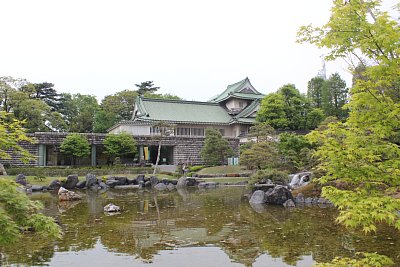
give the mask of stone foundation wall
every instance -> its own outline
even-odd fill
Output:
[[[205,138],[203,137],[177,137],[175,136],[171,137],[163,137],[162,146],[173,146],[173,162],[175,165],[181,160],[185,162],[189,160],[195,165],[200,165],[204,163],[201,159],[200,152],[204,144]],[[36,140],[36,144],[22,143],[22,146],[32,154],[38,157],[39,144],[59,146],[68,134],[69,133],[47,133],[39,132],[32,134],[28,134],[28,136],[32,137]],[[11,159],[0,159],[0,162],[6,166],[12,165],[15,166],[34,166],[39,164],[37,160],[27,163],[23,163],[18,155],[13,155],[11,150],[9,152]],[[146,136],[134,136],[138,146],[158,146],[158,140],[156,137]],[[82,133],[88,140],[90,144],[102,146],[106,134],[86,134]],[[239,150],[239,138],[228,138],[229,143],[234,151],[236,156],[238,156]]]

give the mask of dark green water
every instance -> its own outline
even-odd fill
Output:
[[[45,213],[56,218],[62,226],[64,234],[63,239],[56,241],[46,240],[34,235],[27,236],[14,246],[0,249],[1,255],[0,262],[2,266],[114,266],[118,267],[133,266],[311,266],[316,262],[326,262],[337,256],[352,257],[357,251],[376,252],[390,256],[400,267],[400,234],[388,227],[374,235],[365,235],[356,231],[350,231],[334,223],[335,211],[330,209],[308,207],[289,210],[279,207],[270,206],[252,208],[243,196],[246,192],[244,188],[236,187],[227,187],[208,191],[184,191],[160,192],[119,190],[102,193],[93,193],[79,192],[85,196],[83,201],[72,203],[59,203],[55,194],[45,193],[31,196],[44,202],[46,207]],[[111,202],[122,207],[124,212],[111,216],[104,214],[103,207]]]

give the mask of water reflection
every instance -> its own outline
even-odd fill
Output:
[[[63,227],[64,237],[56,242],[38,238],[34,235],[24,237],[18,245],[1,249],[0,264],[5,265],[19,264],[61,266],[110,266],[109,262],[123,266],[140,265],[170,266],[311,266],[314,261],[329,261],[335,256],[353,256],[356,251],[378,252],[389,256],[396,261],[400,258],[400,238],[398,232],[388,229],[379,233],[375,236],[368,236],[355,232],[351,232],[333,223],[335,211],[328,209],[312,208],[308,207],[290,210],[273,206],[251,207],[242,196],[246,193],[243,188],[234,187],[205,191],[181,190],[177,192],[113,191],[86,194],[84,199],[71,205],[58,203],[56,196],[49,193],[32,196],[45,202],[45,213],[56,218]],[[123,208],[122,213],[111,216],[104,214],[103,207],[111,202]]]

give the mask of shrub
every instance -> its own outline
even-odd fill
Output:
[[[265,183],[269,180],[276,184],[286,184],[288,181],[288,173],[274,169],[263,169],[265,170],[260,170],[250,177],[250,179],[248,183],[249,185],[253,185],[257,183]]]

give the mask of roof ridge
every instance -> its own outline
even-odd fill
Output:
[[[242,80],[232,84],[228,85],[226,89],[221,93],[211,99],[210,101],[214,101],[218,98],[225,94],[229,94],[228,92],[230,91],[232,87],[236,86],[243,83],[247,80],[249,80],[247,76],[246,78]]]
[[[196,101],[184,100],[168,99],[150,98],[141,97],[142,102],[143,101],[162,102],[178,103],[185,104],[195,104],[208,105],[219,106],[219,104],[215,102]]]

